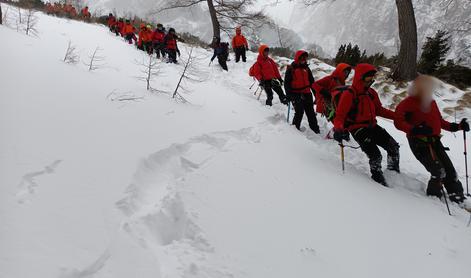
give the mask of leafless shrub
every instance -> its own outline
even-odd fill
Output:
[[[89,60],[85,64],[88,68],[89,71],[93,71],[101,68],[105,65],[104,60],[105,62],[105,57],[101,55],[100,56],[100,52],[104,49],[102,49],[98,46],[97,46],[94,51],[92,55],[89,56]]]
[[[142,96],[137,96],[135,95],[131,92],[130,91],[121,93],[116,91],[117,90],[113,90],[110,94],[108,94],[106,98],[111,101],[114,102],[116,101],[121,102],[131,102],[138,101],[145,98]]]
[[[72,44],[73,43],[69,40],[67,48],[63,61],[64,62],[68,64],[77,64],[80,59],[79,56],[76,52],[76,46]]]
[[[144,55],[142,61],[140,62],[136,62],[140,67],[141,76],[138,76],[137,79],[145,82],[146,84],[146,89],[149,91],[157,91],[156,89],[152,88],[151,83],[159,73],[160,71],[159,65],[160,65],[159,61],[155,56],[151,55]]]
[[[185,85],[189,82],[200,82],[204,81],[204,74],[201,70],[202,67],[200,62],[202,61],[203,57],[199,57],[193,54],[194,47],[191,47],[187,54],[187,59],[184,64],[182,71],[181,71],[179,80],[173,93],[172,97],[181,101],[185,103],[188,102],[182,95],[180,92],[189,92]]]
[[[26,10],[26,14],[24,18],[24,29],[26,33],[26,35],[30,35],[31,34],[37,36],[38,32],[36,28],[37,23],[38,21],[38,17],[36,16],[36,12],[34,9],[30,8],[29,8],[27,9]]]

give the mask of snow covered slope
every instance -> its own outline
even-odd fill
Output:
[[[406,145],[404,135],[394,130],[390,122],[382,122],[402,144],[402,175],[387,173],[393,189],[383,188],[369,180],[365,156],[359,152],[347,149],[347,173],[341,174],[337,145],[310,132],[301,133],[286,124],[286,108],[277,102],[272,109],[265,107],[248,88],[252,82],[246,75],[250,64],[229,64],[230,73],[222,72],[216,65],[206,66],[211,53],[195,48],[197,55],[204,58],[199,68],[203,82],[186,84],[192,91],[185,95],[189,103],[174,102],[166,93],[148,93],[143,83],[137,79],[143,54],[108,32],[105,27],[39,15],[38,37],[30,37],[0,25],[0,36],[6,39],[0,45],[0,134],[0,278],[55,277],[59,278],[236,277],[470,277],[471,234],[466,225],[468,215],[456,207],[452,207],[453,217],[448,216],[442,203],[424,196],[423,189],[428,176],[413,158]],[[169,92],[175,87],[182,65],[162,64],[153,88]],[[463,177],[461,140],[447,133],[443,141],[452,148],[450,154],[457,163],[459,174]],[[107,65],[90,73],[83,63],[98,45]],[[82,61],[74,66],[61,61],[69,39],[76,45]],[[324,64],[312,64],[319,76],[330,68]],[[187,46],[182,46],[182,61],[186,58]],[[325,134],[329,127],[324,123],[321,131]],[[122,99],[139,98],[133,102]]]

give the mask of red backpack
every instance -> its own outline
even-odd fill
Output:
[[[250,67],[249,72],[249,76],[251,77],[255,77],[255,76],[257,72],[256,66],[257,67],[261,67],[258,64],[258,62],[256,62]]]

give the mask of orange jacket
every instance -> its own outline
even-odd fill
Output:
[[[232,41],[232,48],[235,48],[244,47],[248,48],[248,44],[246,38],[241,34],[241,30],[240,29],[236,29],[236,34],[233,38]]]
[[[125,34],[133,33],[135,32],[135,28],[132,24],[128,23],[124,24],[124,25],[122,29],[122,34],[127,35]]]
[[[313,89],[315,90],[316,102],[316,112],[321,113],[325,113],[325,104],[324,97],[321,91],[326,91],[330,94],[338,87],[345,86],[346,78],[344,72],[347,69],[351,69],[350,65],[343,63],[339,63],[333,73],[317,81],[313,85]]]
[[[140,46],[141,46],[143,42],[148,42],[152,41],[152,36],[153,34],[151,30],[147,29],[147,27],[143,27],[139,32],[138,37],[139,35],[138,44]]]
[[[81,15],[84,17],[90,17],[91,15],[88,9],[88,7],[86,7],[81,10]]]

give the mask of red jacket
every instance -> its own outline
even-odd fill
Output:
[[[158,30],[155,30],[152,35],[152,38],[153,42],[159,43],[163,43],[164,42],[165,34],[165,33]]]
[[[126,35],[127,34],[134,34],[135,30],[136,30],[134,26],[132,24],[128,23],[126,23],[122,28],[122,34]]]
[[[169,33],[169,34],[166,35],[164,40],[165,42],[166,48],[170,50],[177,50],[178,48],[177,43],[176,36]]]
[[[409,96],[400,102],[396,109],[396,117],[394,122],[396,127],[400,130],[404,131],[409,137],[427,137],[425,136],[414,136],[411,132],[412,128],[419,125],[424,124],[432,128],[433,132],[430,136],[438,136],[441,134],[441,130],[444,129],[450,131],[450,123],[442,118],[441,114],[435,101],[432,101],[430,108],[430,111],[426,112],[422,111],[419,98]]]
[[[330,94],[338,87],[345,86],[345,78],[344,71],[352,66],[344,63],[339,63],[333,73],[317,81],[313,85],[313,89],[315,90],[316,102],[316,112],[321,113],[325,113],[325,103],[323,95],[321,93],[322,90],[326,90]]]
[[[152,41],[152,31],[148,29],[144,26],[145,27],[141,27],[141,29],[138,34],[139,38],[138,41],[138,45],[141,46],[142,46],[142,43],[148,42]]]
[[[269,57],[265,58],[263,55],[264,50],[269,47],[265,45],[261,45],[259,49],[259,54],[257,60],[256,65],[254,68],[255,72],[254,73],[254,77],[258,80],[268,80],[277,79],[281,78],[280,72],[279,72],[277,64]]]
[[[107,22],[108,22],[108,26],[111,27],[115,25],[116,25],[116,18],[113,16],[109,16]]]
[[[372,71],[376,72],[377,71],[375,67],[369,64],[358,64],[355,68],[355,73],[352,85],[349,90],[344,91],[341,96],[336,111],[336,115],[333,122],[335,130],[342,130],[347,129],[350,131],[364,127],[375,126],[377,123],[376,117],[379,116],[389,119],[394,119],[396,114],[392,111],[383,107],[378,95],[374,89],[370,88],[365,88],[365,84],[363,80],[364,75]]]
[[[287,68],[285,75],[285,89],[288,94],[294,93],[311,94],[311,88],[314,82],[314,78],[310,69],[307,64],[302,64],[304,65],[299,64],[299,59],[303,54],[307,54],[307,52],[303,50],[296,51],[294,62]]]

